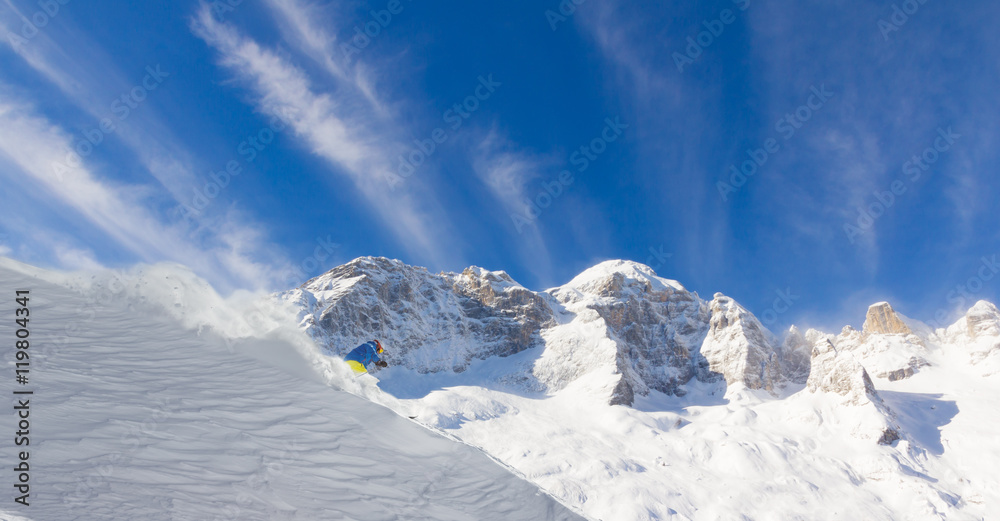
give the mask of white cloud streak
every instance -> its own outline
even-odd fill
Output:
[[[389,117],[385,102],[379,99],[371,73],[361,62],[348,63],[342,52],[338,50],[336,38],[328,33],[315,21],[324,17],[325,12],[314,5],[306,5],[298,0],[268,0],[267,4],[279,17],[279,25],[285,40],[293,44],[302,52],[326,70],[338,83],[341,88],[346,88],[361,96],[380,117]]]
[[[417,200],[418,184],[412,178],[405,181],[403,189],[392,189],[398,178],[391,161],[405,150],[391,131],[379,131],[375,114],[360,112],[327,94],[317,92],[304,72],[272,51],[264,48],[232,27],[215,19],[207,7],[203,5],[192,24],[192,31],[218,52],[221,64],[249,83],[257,97],[256,108],[262,112],[286,115],[285,120],[314,154],[324,159],[339,172],[347,176],[401,243],[422,260],[438,263],[443,259],[439,237],[443,220],[432,215]],[[306,40],[320,45],[328,39],[313,30]],[[293,10],[292,3],[285,7]]]
[[[517,147],[498,135],[497,130],[491,130],[474,150],[473,168],[478,178],[489,190],[491,194],[500,204],[504,212],[504,226],[513,226],[513,216],[528,216],[532,210],[530,201],[535,194],[531,193],[529,187],[531,182],[542,177],[542,171],[552,162],[546,159],[533,156],[517,151]],[[541,229],[537,221],[526,225],[523,220],[518,233],[520,237],[517,244],[522,263],[540,280],[547,284],[552,284],[552,269],[549,251]]]
[[[54,169],[54,158],[66,157],[65,151],[73,147],[73,139],[64,130],[26,108],[27,103],[12,103],[9,96],[4,96],[5,101],[0,103],[0,152],[23,173],[54,198],[53,207],[70,208],[142,260],[150,262],[170,260],[186,264],[215,281],[229,286],[259,288],[279,279],[279,275],[268,265],[254,262],[248,258],[252,251],[261,249],[258,237],[248,237],[232,230],[224,230],[213,237],[221,244],[208,248],[200,248],[185,234],[183,226],[167,224],[148,210],[139,195],[147,190],[134,185],[114,186],[101,181],[84,163],[72,165],[64,172]],[[63,244],[55,244],[53,252],[57,260],[69,267],[89,266],[96,262],[91,253]],[[238,259],[240,270],[233,273],[232,266]],[[4,170],[6,176],[16,176],[20,173]]]
[[[134,176],[151,175],[159,185],[137,184],[112,186],[102,181],[98,173],[81,164],[66,175],[66,181],[51,178],[53,160],[58,158],[65,166],[67,154],[82,137],[70,134],[32,112],[27,101],[18,101],[4,105],[4,117],[24,123],[32,139],[23,148],[12,145],[26,137],[19,132],[1,145],[8,156],[35,179],[57,194],[57,200],[69,203],[127,250],[150,262],[167,259],[190,265],[223,289],[268,287],[281,281],[290,265],[265,242],[260,224],[252,223],[247,215],[229,211],[196,217],[201,227],[194,233],[186,233],[190,223],[170,221],[145,209],[152,201],[138,198],[142,194],[182,204],[189,203],[194,187],[202,186],[191,165],[195,161],[160,118],[155,109],[156,90],[147,92],[150,101],[144,101],[124,119],[112,115],[112,101],[140,84],[148,70],[135,71],[136,77],[128,79],[100,47],[96,46],[64,19],[60,18],[35,34],[27,44],[13,47],[17,54],[42,77],[53,84],[94,121],[88,128],[97,129],[102,118],[113,119],[116,128],[100,142],[117,139],[128,147],[143,167]],[[74,250],[64,245],[35,243],[52,251],[55,261],[71,268],[91,265],[96,256],[91,252],[86,256],[65,253]],[[23,15],[10,0],[3,0],[8,9],[0,15],[0,30],[18,30]],[[60,46],[58,36],[72,37],[72,47]],[[165,71],[167,84],[176,71]],[[4,96],[9,102],[15,99],[9,94]],[[88,261],[81,264],[72,259]]]
[[[34,70],[58,88],[83,111],[93,118],[90,128],[97,128],[100,119],[112,117],[111,105],[114,99],[138,85],[146,74],[146,70],[138,70],[128,75],[119,70],[103,50],[88,40],[87,36],[72,28],[72,48],[63,48],[49,32],[56,30],[55,23],[64,21],[58,18],[39,31],[28,43],[16,49],[18,55]],[[116,128],[108,137],[120,140],[132,150],[147,172],[151,175],[179,201],[187,200],[192,196],[191,187],[199,183],[190,166],[192,160],[155,111],[154,104],[145,100],[138,109],[131,111],[127,119],[113,118]],[[7,30],[17,29],[21,12],[8,0],[4,0],[10,9],[9,16],[0,16],[0,28]],[[168,84],[176,71],[165,71],[170,75],[165,80]],[[153,98],[158,94],[154,91],[148,94]]]

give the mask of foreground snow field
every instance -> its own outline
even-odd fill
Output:
[[[483,449],[513,467],[568,504],[580,505],[586,515],[605,520],[885,520],[983,520],[1000,500],[995,469],[1000,459],[997,443],[998,411],[980,393],[997,396],[997,388],[972,379],[969,373],[957,367],[944,378],[918,378],[883,394],[902,426],[904,439],[888,447],[857,435],[878,419],[833,397],[801,391],[780,401],[748,391],[729,392],[723,400],[724,386],[692,387],[684,399],[660,395],[639,399],[633,408],[589,402],[565,392],[546,397],[460,384],[460,380],[439,381],[439,388],[409,403],[419,412],[418,418]],[[388,383],[406,370],[387,371],[382,386],[394,390]]]
[[[330,386],[317,366],[307,363],[295,334],[282,335],[277,327],[259,337],[227,342],[218,326],[225,305],[182,269],[162,266],[131,277],[65,275],[42,271],[0,258],[0,288],[10,292],[0,309],[12,318],[14,289],[30,289],[32,354],[29,386],[15,386],[12,349],[6,349],[2,389],[9,398],[12,388],[31,389],[30,507],[15,504],[9,484],[0,512],[0,519],[21,521],[170,520],[568,520],[583,519],[477,450],[439,435],[379,405]],[[10,409],[2,416],[4,483],[13,479],[15,419]],[[4,319],[0,337],[12,340],[15,330]],[[325,371],[342,376],[332,364]],[[218,327],[204,327],[213,319]]]

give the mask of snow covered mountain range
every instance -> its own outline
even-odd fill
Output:
[[[473,361],[513,355],[532,348],[541,352],[531,364],[514,365],[502,381],[519,383],[528,391],[557,392],[582,379],[590,381],[589,392],[606,398],[610,405],[632,405],[636,395],[648,395],[651,390],[683,397],[686,383],[726,381],[727,386],[765,391],[777,397],[798,384],[806,384],[810,390],[833,392],[860,402],[871,393],[871,377],[893,381],[908,378],[927,365],[931,349],[947,350],[964,357],[987,376],[996,373],[1000,359],[1000,313],[993,304],[981,300],[956,325],[936,331],[895,311],[887,301],[870,306],[861,332],[846,326],[838,336],[811,329],[803,333],[794,326],[779,340],[735,300],[718,293],[708,302],[675,281],[658,277],[649,267],[629,261],[608,261],[591,268],[563,286],[537,293],[518,285],[508,274],[471,267],[460,273],[431,274],[427,270],[384,258],[359,258],[282,295],[299,306],[301,323],[329,351],[340,354],[375,335],[393,348],[387,356],[392,363],[421,373],[464,372]]]
[[[393,260],[365,257],[336,268],[279,297],[296,309],[300,323],[329,355],[338,355],[375,336],[387,346],[390,369],[378,372],[381,389],[398,398],[426,424],[447,431],[515,468],[563,501],[599,519],[724,519],[723,511],[753,519],[981,519],[988,504],[1000,505],[995,476],[981,461],[1000,462],[996,415],[988,404],[997,398],[1000,367],[1000,310],[983,300],[952,326],[936,330],[900,314],[886,301],[870,306],[861,331],[846,326],[839,334],[793,328],[777,337],[737,301],[718,293],[709,301],[635,262],[607,260],[561,286],[540,293],[525,289],[504,272],[471,267],[460,273],[434,273]],[[720,480],[710,486],[694,478],[724,445],[732,446]],[[789,481],[776,496],[795,494],[788,502],[753,502],[776,473]],[[685,444],[690,437],[701,438],[697,448]],[[976,450],[958,442],[975,440]],[[565,445],[578,447],[574,454],[561,449]]]
[[[444,520],[488,519],[641,521],[664,520],[991,520],[1000,499],[996,469],[1000,464],[1000,310],[981,301],[948,328],[933,329],[880,302],[869,307],[860,331],[847,326],[838,334],[793,328],[776,336],[735,300],[718,293],[709,301],[637,263],[608,260],[561,286],[542,292],[527,290],[504,273],[474,268],[442,275],[384,258],[361,258],[327,272],[298,288],[271,295],[239,292],[224,298],[184,266],[167,264],[81,273],[48,272],[0,257],[0,286],[31,289],[32,506],[0,505],[0,520],[97,519],[411,519]],[[384,342],[390,367],[357,379],[339,357],[347,350],[375,336]],[[0,427],[13,433],[15,417],[7,414]],[[0,335],[14,337],[10,323],[1,323]],[[16,385],[6,377],[0,383],[8,394]],[[8,373],[17,361],[8,351]]]

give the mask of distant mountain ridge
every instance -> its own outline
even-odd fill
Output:
[[[811,329],[803,333],[794,326],[779,339],[740,303],[718,292],[710,302],[685,289],[679,282],[659,277],[649,266],[619,259],[603,262],[582,273],[566,284],[540,293],[526,289],[504,272],[471,267],[460,273],[432,273],[396,260],[363,256],[280,295],[299,306],[301,323],[328,352],[340,354],[375,335],[391,346],[388,361],[422,373],[465,371],[473,361],[537,350],[540,355],[502,376],[504,381],[534,392],[557,392],[571,385],[614,404],[631,405],[637,396],[653,391],[682,396],[688,383],[725,381],[727,388],[767,392],[777,397],[803,388],[842,395],[854,404],[880,403],[870,379],[904,380],[928,365],[928,349],[966,349],[971,363],[982,364],[985,373],[993,374],[1000,365],[1000,314],[995,305],[982,300],[953,326],[935,331],[898,313],[886,302],[871,305],[862,332],[846,326],[838,336]]]

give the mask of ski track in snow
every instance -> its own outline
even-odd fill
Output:
[[[228,343],[210,331],[194,332],[167,312],[151,313],[127,301],[104,302],[33,276],[46,273],[0,258],[0,288],[30,288],[32,345],[31,388],[31,507],[19,507],[6,497],[0,519],[14,521],[181,520],[574,520],[582,518],[473,448],[439,436],[383,407],[327,385],[314,370],[317,360],[306,361],[283,338]],[[11,397],[14,358],[8,349],[1,390]],[[14,415],[6,414],[0,427],[7,434],[15,431]],[[13,444],[4,443],[4,467],[15,460]],[[9,320],[3,320],[0,338],[14,338]],[[13,292],[0,308],[12,318]]]

